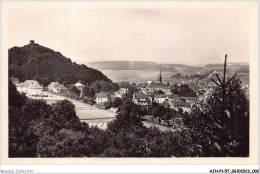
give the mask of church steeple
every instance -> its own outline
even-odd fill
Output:
[[[158,80],[161,84],[162,83],[162,79],[161,70],[160,68],[160,73],[158,77]]]

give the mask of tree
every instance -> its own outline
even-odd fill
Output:
[[[198,114],[196,113],[192,113],[193,124],[189,125],[194,133],[195,137],[203,136],[203,139],[207,139],[209,141],[201,143],[203,151],[201,155],[206,156],[249,156],[249,104],[245,90],[242,85],[242,83],[235,74],[231,79],[226,79],[226,55],[225,59],[223,80],[217,75],[218,82],[213,79],[213,82],[217,85],[212,92],[207,98],[207,104],[203,108],[203,112]]]
[[[95,97],[95,90],[92,88],[91,88],[89,93],[89,97],[93,97],[91,98]]]
[[[55,118],[62,121],[63,120],[69,121],[69,120],[73,119],[77,119],[77,120],[79,119],[77,115],[76,114],[75,107],[73,103],[72,103],[68,100],[62,100],[60,101],[55,102],[57,103],[52,104],[53,109],[55,116]]]
[[[90,95],[90,90],[91,90],[90,86],[86,85],[85,85],[82,90],[83,95],[89,97]]]
[[[142,131],[144,128],[141,117],[139,114],[139,107],[136,105],[130,100],[126,100],[125,102],[118,107],[117,116],[116,114],[116,119],[108,124],[108,130],[112,132],[117,134],[123,130],[133,132],[142,132]]]
[[[165,115],[166,113],[165,107],[161,106],[163,105],[159,105],[153,108],[153,116],[156,117],[161,117]]]
[[[22,95],[17,91],[16,87],[11,81],[10,79],[8,82],[8,103],[9,107],[18,107],[18,108],[22,107],[25,103],[27,98],[25,97],[27,96]]]
[[[74,93],[72,94],[77,94],[75,95],[79,96],[81,92],[80,91],[76,86],[72,85],[70,87],[69,85],[68,91]]]
[[[94,82],[89,86],[93,89],[94,89],[95,93],[98,93],[102,91],[103,92],[114,92],[118,90],[119,88],[118,84],[109,82],[102,80],[98,80]]]
[[[225,86],[225,93],[223,97],[223,87],[216,87],[212,94],[207,98],[206,114],[211,120],[212,131],[214,143],[214,145],[218,150],[216,155],[223,156],[249,156],[249,104],[245,90],[242,87],[242,83],[236,76],[230,81]],[[222,104],[225,103],[225,105]]]
[[[122,98],[116,97],[115,97],[112,103],[112,106],[115,108],[121,105],[123,102],[121,99]]]

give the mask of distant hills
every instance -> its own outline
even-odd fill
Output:
[[[162,71],[169,72],[194,72],[203,70],[208,71],[212,71],[216,70],[221,72],[223,68],[223,64],[209,64],[198,66],[193,66],[181,64],[161,64],[151,61],[101,61],[99,62],[91,62],[85,63],[88,65],[101,71],[106,70],[115,70],[113,71],[120,70],[150,70],[157,71],[161,69]],[[249,63],[243,62],[230,62],[229,64],[228,62],[229,68],[229,69],[234,70],[236,71],[234,72],[249,72]]]
[[[99,70],[153,70],[157,71],[161,69],[161,70],[168,71],[175,71],[179,69],[180,68],[184,68],[195,69],[199,67],[195,67],[182,64],[159,64],[155,62],[151,61],[102,61],[100,62],[91,62],[85,63],[88,65]]]
[[[61,53],[35,43],[32,41],[31,43],[22,47],[18,47],[16,46],[8,50],[8,57],[9,63],[8,68],[9,72],[9,76],[17,77],[21,81],[29,79],[34,79],[38,81],[45,86],[53,81],[57,81],[64,84],[70,84],[75,83],[80,80],[83,83],[91,83],[97,80],[103,80],[108,82],[112,82],[109,78],[97,70],[86,66],[87,65],[80,65],[73,62],[68,58],[64,57]]]

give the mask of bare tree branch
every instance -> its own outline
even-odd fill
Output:
[[[211,79],[215,84],[221,87],[221,85],[217,83],[214,79]]]

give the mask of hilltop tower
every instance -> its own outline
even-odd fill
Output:
[[[162,78],[161,71],[160,69],[160,74],[158,76],[158,80],[161,84],[162,82]]]

